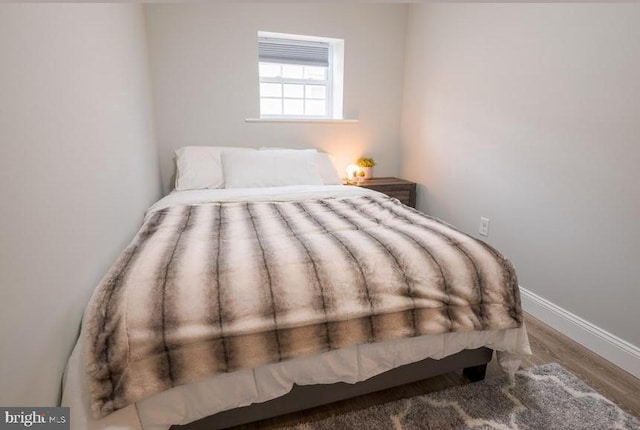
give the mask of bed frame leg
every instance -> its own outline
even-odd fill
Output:
[[[463,374],[466,378],[472,382],[480,381],[484,379],[486,374],[487,364],[477,365],[479,366],[468,367],[463,369]]]

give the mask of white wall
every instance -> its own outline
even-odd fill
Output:
[[[491,219],[490,241],[514,261],[522,286],[598,326],[634,344],[640,345],[638,310],[640,269],[640,200],[638,164],[640,156],[640,4],[437,4],[411,6],[409,12],[402,134],[405,176],[421,183],[418,207],[475,234],[482,215]]]
[[[319,4],[272,3],[268,4],[153,4],[145,5],[154,90],[156,121],[163,182],[166,191],[171,190],[174,171],[173,150],[186,145],[278,146],[321,148],[337,155],[344,166],[361,155],[373,156],[378,163],[376,176],[399,174],[399,128],[403,72],[406,5]],[[258,118],[257,34],[259,30],[340,38],[345,39],[344,117],[360,119],[359,124],[340,124],[246,123],[245,118]]]
[[[77,334],[82,313],[92,291],[115,258],[132,237],[141,222],[144,209],[160,195],[160,182],[153,130],[149,74],[142,7],[138,5],[38,5],[2,4],[0,8],[0,385],[0,406],[55,405],[58,400],[61,374]]]

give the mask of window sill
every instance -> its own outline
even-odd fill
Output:
[[[344,124],[348,124],[359,123],[359,119],[325,119],[303,118],[246,118],[244,122],[253,123],[308,123],[327,123]]]

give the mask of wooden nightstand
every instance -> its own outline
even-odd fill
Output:
[[[367,180],[362,184],[357,185],[359,186],[381,192],[393,198],[397,199],[402,203],[408,206],[415,208],[416,204],[416,183],[393,177],[382,177],[380,178],[374,178]]]

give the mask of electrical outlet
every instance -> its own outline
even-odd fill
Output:
[[[480,220],[479,234],[488,238],[490,221],[488,218],[481,217]]]

